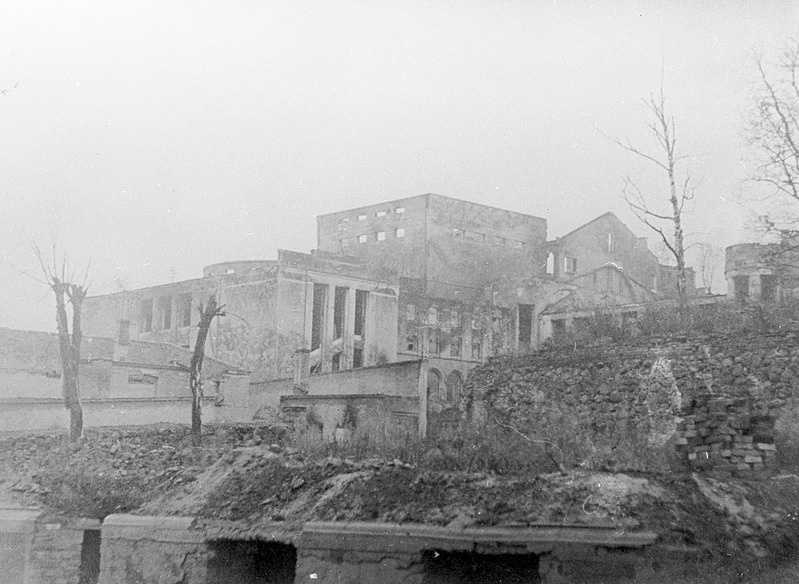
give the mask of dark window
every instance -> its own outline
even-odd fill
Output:
[[[334,308],[334,339],[340,338],[343,336],[345,320],[345,310],[347,291],[348,289],[344,287],[335,287]]]
[[[473,334],[471,345],[471,359],[482,359],[482,344],[479,335],[475,341],[475,336]]]
[[[749,296],[749,276],[734,276],[733,280],[735,292],[735,297],[736,301],[742,304],[747,304]]]
[[[447,402],[454,403],[460,400],[462,384],[462,375],[457,371],[453,371],[446,377],[446,386]]]
[[[171,296],[166,296],[158,298],[158,307],[160,326],[161,329],[167,330],[171,328],[172,318],[172,300]]]
[[[552,326],[553,336],[558,336],[566,334],[566,320],[561,318],[562,319],[552,319]]]
[[[570,257],[564,257],[564,273],[571,274],[575,274],[577,271],[577,259]]]
[[[777,280],[775,275],[760,275],[761,291],[761,300],[765,303],[770,303],[776,301],[777,291]]]
[[[359,368],[363,367],[363,349],[359,348],[355,348],[353,352],[353,368]]]
[[[322,284],[314,284],[313,293],[312,321],[311,342],[311,350],[315,350],[321,346],[322,335],[324,320],[326,296],[327,286]]]
[[[332,371],[340,371],[341,367],[341,353],[335,353],[332,357]]]
[[[178,296],[177,305],[177,315],[178,321],[177,325],[180,327],[191,326],[192,302],[192,298],[191,293],[186,293]]]
[[[450,356],[455,357],[461,357],[461,351],[462,341],[460,337],[454,336],[456,337],[452,337],[450,344]]]
[[[430,331],[428,335],[428,354],[438,355],[440,352],[440,340],[438,334],[434,331]]]
[[[417,349],[417,335],[406,335],[406,350],[409,352],[415,352]]]
[[[519,304],[519,311],[518,343],[520,348],[529,348],[532,335],[533,309],[533,305],[527,304]]]
[[[368,291],[362,290],[356,290],[355,305],[355,313],[354,334],[357,336],[363,336],[365,332],[366,320],[366,313],[368,297]]]
[[[428,371],[427,384],[427,392],[428,400],[436,401],[440,400],[441,376],[437,369],[431,369]]]
[[[152,330],[153,322],[153,299],[142,300],[140,314],[140,330],[144,332],[148,332]]]

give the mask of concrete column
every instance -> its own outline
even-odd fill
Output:
[[[321,348],[321,373],[332,372],[332,350],[331,352],[334,330],[334,326],[333,322],[334,316],[335,294],[335,286],[326,285],[326,301]]]
[[[295,351],[293,357],[293,381],[293,388],[295,392],[308,393],[308,382],[310,374],[310,350],[303,348]]]
[[[348,288],[346,293],[345,308],[344,330],[343,335],[343,351],[341,365],[341,369],[346,370],[352,369],[352,361],[354,346],[355,301],[356,291],[352,288]]]

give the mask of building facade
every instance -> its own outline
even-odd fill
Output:
[[[84,301],[84,329],[88,335],[105,336],[120,322],[129,322],[131,339],[168,342],[186,347],[193,346],[199,315],[197,307],[215,293],[218,304],[224,305],[227,316],[215,319],[209,332],[207,347],[210,355],[252,372],[253,380],[288,378],[293,376],[293,355],[299,348],[310,351],[309,366],[321,373],[395,361],[397,351],[393,325],[397,319],[398,279],[390,270],[371,269],[357,258],[316,252],[309,254],[279,250],[277,260],[227,262],[205,267],[203,278],[89,298]]]

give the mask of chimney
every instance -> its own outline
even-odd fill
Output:
[[[310,375],[310,349],[297,349],[294,354],[293,360],[294,370],[294,379],[293,388],[296,393],[308,394],[308,383]]]
[[[118,321],[119,324],[118,333],[114,343],[114,348],[113,361],[127,361],[128,350],[130,343],[130,324],[129,320],[123,320],[125,319]]]

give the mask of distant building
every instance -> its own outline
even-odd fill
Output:
[[[392,328],[397,319],[398,279],[390,270],[370,268],[357,258],[320,252],[308,254],[279,250],[277,260],[224,262],[206,267],[202,278],[107,295],[87,297],[84,302],[84,329],[87,335],[107,336],[123,321],[129,322],[131,339],[166,342],[185,347],[193,346],[199,315],[197,307],[215,293],[218,304],[225,305],[226,317],[214,319],[207,346],[209,354],[252,372],[253,381],[292,377],[294,352],[299,349],[310,350],[309,366],[321,373],[396,361],[396,336]]]
[[[84,326],[88,335],[113,336],[120,322],[129,322],[131,339],[191,347],[198,317],[197,306],[214,293],[229,315],[214,322],[208,342],[208,354],[251,372],[255,382],[292,378],[295,351],[303,351],[310,374],[344,371],[399,361],[425,360],[429,408],[436,411],[456,402],[469,369],[491,355],[537,348],[561,326],[571,326],[575,316],[596,307],[639,305],[676,296],[675,269],[660,265],[646,243],[609,212],[551,242],[547,238],[547,221],[543,218],[433,194],[426,194],[317,216],[317,249],[309,254],[279,250],[276,261],[233,261],[206,267],[202,278],[89,298],[84,301]],[[689,270],[689,288],[693,290],[693,271]]]
[[[773,302],[793,292],[798,288],[796,278],[796,267],[799,263],[790,261],[797,257],[794,251],[778,244],[744,243],[726,247],[725,276],[727,283],[728,297],[740,304]]]

